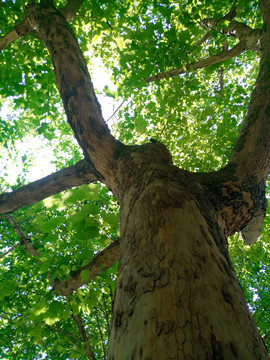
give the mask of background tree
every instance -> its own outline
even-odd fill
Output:
[[[20,2],[7,1],[1,3],[1,99],[12,115],[1,119],[2,170],[0,206],[1,218],[1,357],[19,359],[47,358],[54,359],[185,358],[266,359],[267,352],[249,312],[249,307],[265,341],[269,341],[269,248],[267,215],[261,240],[252,246],[244,246],[238,234],[229,241],[230,254],[248,303],[247,307],[228,254],[227,238],[240,230],[246,244],[254,243],[258,238],[265,210],[265,184],[269,166],[269,18],[270,5],[268,1],[234,2],[187,1],[183,2],[157,1],[101,1],[84,2],[71,0],[67,3],[60,1]],[[100,57],[118,87],[113,91],[107,85],[102,92],[121,105],[110,132],[104,120],[88,74],[94,57]],[[40,159],[20,144],[34,143],[54,154],[52,161],[58,171],[40,180],[27,184],[31,165]],[[7,181],[6,176],[14,158],[23,171],[15,181]],[[111,321],[111,303],[116,283],[117,261],[121,257]],[[120,207],[120,242],[119,237],[118,203]]]

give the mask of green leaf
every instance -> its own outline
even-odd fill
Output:
[[[90,273],[89,270],[85,269],[87,270],[83,270],[80,274],[81,280],[83,282],[88,281],[89,277],[90,277]]]

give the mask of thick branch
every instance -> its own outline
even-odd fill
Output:
[[[246,116],[234,150],[229,163],[236,165],[236,173],[239,178],[253,178],[253,182],[260,183],[266,179],[270,166],[270,104],[270,28],[266,33],[265,31],[262,41],[262,55],[259,72],[251,97]]]
[[[247,45],[244,41],[240,41],[236,46],[229,50],[223,51],[220,53],[198,61],[190,63],[184,66],[179,67],[179,68],[164,72],[150,77],[144,80],[148,83],[158,80],[171,77],[177,76],[185,73],[188,71],[195,71],[199,69],[207,67],[224,61],[232,58],[238,55],[248,49]]]
[[[99,252],[88,264],[84,266],[80,269],[71,277],[64,281],[60,283],[55,285],[52,290],[56,294],[65,296],[69,295],[76,290],[85,284],[89,282],[104,271],[109,268],[119,259],[120,253],[119,240],[117,240],[112,243],[106,248]],[[89,276],[87,280],[82,281],[81,277],[83,271],[89,271]]]
[[[115,151],[119,148],[119,144],[110,133],[108,128],[104,121],[99,104],[95,95],[85,60],[73,32],[64,18],[54,7],[44,7],[37,4],[27,8],[27,15],[32,26],[37,29],[38,34],[46,46],[49,51],[54,69],[56,82],[62,99],[69,123],[73,130],[76,137],[86,156],[90,158],[96,168],[104,177],[107,185],[115,181],[113,176],[115,167],[114,160]]]
[[[265,30],[269,31],[269,27],[270,15],[270,5],[268,0],[259,0],[259,4],[261,12],[263,19],[264,25],[268,28]]]
[[[95,360],[95,356],[90,344],[88,336],[82,320],[80,316],[81,315],[77,315],[73,314],[72,317],[78,328],[81,336],[81,339],[83,343],[85,348],[86,354],[89,360]]]
[[[95,175],[95,170],[86,160],[82,160],[74,165],[56,172],[44,178],[31,183],[20,188],[19,189],[9,193],[0,194],[0,214],[10,213],[16,210],[32,204],[43,199],[75,186],[78,186],[95,181],[99,179],[98,175]]]

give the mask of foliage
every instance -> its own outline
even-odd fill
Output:
[[[181,66],[222,51],[226,35],[213,28],[207,41],[197,46],[197,42],[206,34],[200,20],[212,18],[219,20],[230,11],[230,3],[223,1],[191,0],[175,2],[169,0],[155,1],[94,0],[90,2],[85,1],[71,24],[92,73],[94,66],[94,58],[101,58],[105,67],[112,72],[112,80],[117,86],[116,92],[104,87],[104,94],[113,98],[116,104],[123,103],[111,128],[114,135],[126,144],[145,143],[152,139],[164,142],[171,152],[176,165],[190,171],[211,171],[221,168],[229,158],[242,122],[257,73],[258,65],[257,53],[249,51],[221,64],[223,73],[223,86],[220,82],[220,64],[193,72],[147,84],[145,80],[151,76]],[[40,255],[37,259],[26,253],[21,245],[0,260],[0,334],[1,338],[0,359],[87,359],[80,335],[72,316],[80,315],[90,337],[91,345],[98,359],[105,358],[110,318],[111,300],[115,284],[117,264],[68,297],[52,293],[48,276],[63,282],[118,236],[118,207],[109,191],[98,183],[68,190],[22,210],[16,211],[13,215],[20,227],[30,238]],[[2,51],[0,73],[1,82],[0,97],[3,115],[0,121],[0,148],[2,152],[0,186],[3,191],[10,191],[29,181],[36,158],[30,147],[21,144],[36,142],[40,148],[45,148],[53,154],[51,160],[57,169],[73,164],[83,156],[66,121],[47,51],[40,41],[28,35]],[[252,312],[263,336],[269,334],[270,328],[269,270],[269,216],[267,214],[261,239],[254,246],[244,246],[238,234],[230,240],[230,253],[238,276]],[[13,29],[14,24],[23,20],[23,2],[15,1],[2,1],[0,15],[1,36]],[[261,19],[256,2],[240,0],[236,20],[244,22],[252,27],[261,27]],[[21,240],[3,217],[0,222],[1,253],[5,253]],[[13,158],[22,169],[12,180],[6,176]],[[232,47],[238,41],[230,36],[227,46]],[[82,272],[82,280],[87,280],[88,272]],[[57,6],[63,6],[64,2],[58,1]]]

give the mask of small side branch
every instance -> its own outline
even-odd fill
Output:
[[[21,246],[21,243],[18,243],[16,244],[10,249],[4,253],[0,255],[0,259],[1,259],[3,258],[16,249],[20,246]]]
[[[30,237],[27,236],[23,231],[12,215],[7,215],[6,218],[12,227],[15,233],[20,237],[21,241],[21,245],[23,245],[24,249],[31,255],[35,257],[38,257],[40,254],[35,248],[32,243]],[[43,263],[38,259],[36,260],[41,263]]]
[[[75,186],[78,186],[95,181],[99,179],[98,175],[95,174],[94,169],[90,166],[86,160],[82,160],[72,166],[56,172],[46,177],[21,187],[19,189],[9,193],[4,193],[0,195],[0,214],[7,214],[24,207],[30,205],[43,199]]]
[[[15,26],[14,29],[5,35],[0,39],[0,51],[4,49],[13,42],[19,38],[25,35],[30,32],[30,27],[29,23],[27,19],[24,19],[20,24]]]
[[[54,325],[50,326],[50,327],[53,331],[61,334],[67,337],[74,345],[79,346],[80,342],[80,340],[71,333],[68,331],[58,327]]]
[[[85,348],[86,354],[89,360],[95,360],[95,356],[90,344],[88,336],[85,328],[81,317],[78,315],[73,314],[72,317],[78,328],[81,336],[81,339],[83,343]]]
[[[119,258],[120,252],[119,240],[118,239],[112,243],[107,247],[101,251],[87,264],[80,269],[71,277],[64,281],[60,283],[55,285],[52,290],[56,294],[65,296],[69,295],[76,290],[85,284],[89,283],[93,279],[104,271],[111,267]],[[82,281],[81,275],[83,271],[89,271],[89,276],[87,280]]]
[[[22,245],[27,253],[36,258],[36,261],[40,264],[44,264],[42,263],[44,262],[39,259],[40,255],[40,252],[36,249],[32,243],[31,238],[24,233],[20,226],[17,222],[11,214],[6,215],[2,216],[5,217],[12,227],[15,233],[19,236],[21,241],[20,243],[17,247],[21,245]],[[48,278],[51,287],[55,286],[55,281],[51,279],[50,275],[49,273]]]
[[[174,77],[187,72],[188,71],[195,71],[199,69],[207,67],[230,59],[236,56],[241,54],[243,52],[248,49],[246,42],[240,41],[238,44],[229,50],[219,53],[204,59],[199,60],[169,71],[163,72],[145,79],[144,80],[148,83],[158,80],[166,78]]]

